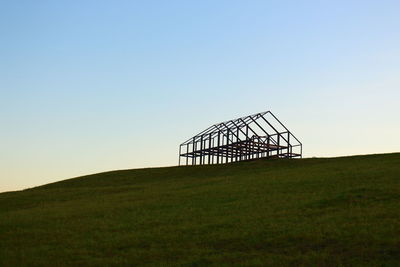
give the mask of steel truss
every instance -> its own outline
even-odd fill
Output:
[[[248,160],[259,158],[302,158],[302,144],[278,119],[272,112],[267,111],[248,116],[215,124],[183,143],[179,147],[179,165],[191,165],[218,164]],[[184,159],[183,164],[181,164],[182,158]]]

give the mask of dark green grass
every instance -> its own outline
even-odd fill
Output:
[[[281,160],[263,160],[216,166],[157,168],[108,172],[63,181],[27,190],[0,194],[0,266],[45,265],[175,265],[202,266],[206,265],[339,266],[400,266],[400,154],[389,154],[323,159]]]

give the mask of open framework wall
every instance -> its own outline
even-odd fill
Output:
[[[204,131],[182,143],[179,148],[179,165],[191,165],[218,164],[261,158],[275,157],[284,158],[295,158],[302,157],[302,143],[269,111],[268,111],[212,125]]]

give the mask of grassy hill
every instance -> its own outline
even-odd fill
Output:
[[[178,167],[126,170],[103,173],[71,179],[27,190],[0,194],[0,266],[43,265],[185,265],[190,266],[219,265],[273,265],[336,266],[340,265],[379,266],[400,266],[400,153],[388,154],[321,159],[283,160],[261,160],[216,166]]]

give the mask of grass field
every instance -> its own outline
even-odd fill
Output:
[[[198,266],[212,265],[329,266],[400,266],[400,154],[386,154],[323,159],[281,160],[262,160],[214,166],[156,168],[108,172],[71,179],[27,190],[0,194],[0,266],[109,265],[175,265]]]

